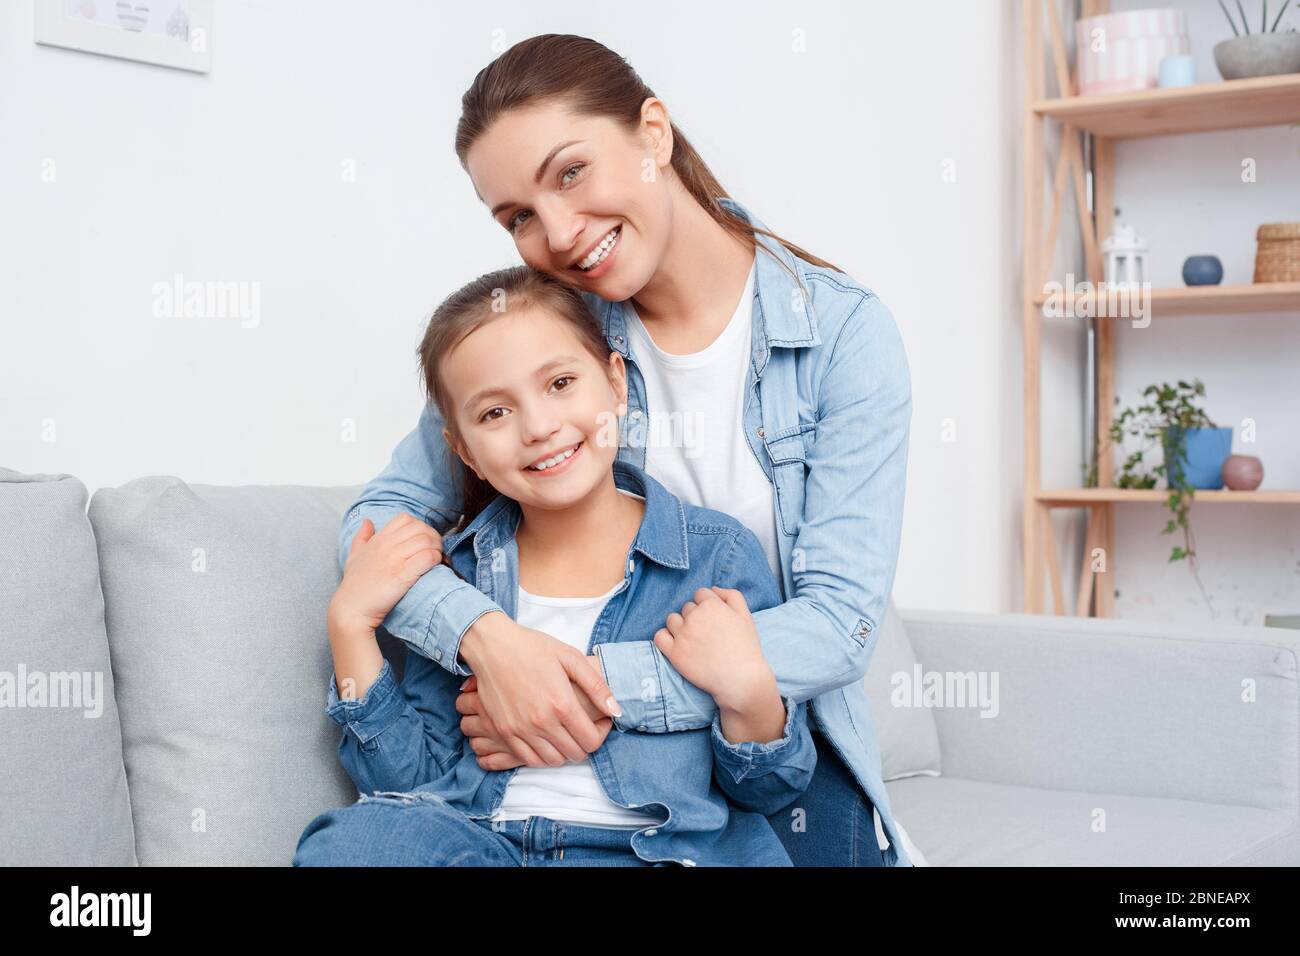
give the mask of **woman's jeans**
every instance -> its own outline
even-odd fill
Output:
[[[418,789],[406,793],[382,792],[363,796],[353,805],[326,811],[312,820],[300,836],[292,863],[301,866],[665,866],[675,863],[642,861],[632,849],[630,841],[637,828],[587,826],[538,816],[506,821],[473,820],[438,796]],[[876,835],[873,806],[822,733],[812,729],[819,757],[812,781],[800,798],[767,817],[796,866],[884,866]]]
[[[813,725],[810,729],[817,751],[817,762],[812,780],[806,790],[791,804],[767,817],[786,849],[794,866],[864,867],[885,865],[876,834],[873,805],[822,732]]]

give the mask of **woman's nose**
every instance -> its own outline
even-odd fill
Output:
[[[537,212],[545,231],[550,251],[554,254],[576,252],[575,245],[581,237],[582,225],[580,218],[574,215],[562,204],[549,204],[543,205],[539,203]]]

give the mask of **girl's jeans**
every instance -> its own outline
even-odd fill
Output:
[[[435,795],[418,789],[405,793],[382,792],[364,796],[349,807],[328,810],[312,820],[298,840],[293,866],[667,866],[667,862],[648,863],[636,856],[629,843],[637,828],[587,826],[538,816],[506,821],[473,820]],[[812,782],[799,799],[767,817],[796,866],[884,866],[875,831],[873,807],[823,734],[812,730],[819,757]]]
[[[365,796],[348,807],[329,810],[313,819],[301,835],[293,861],[293,866],[657,866],[669,863],[649,863],[636,856],[629,843],[637,828],[586,826],[539,816],[503,821],[473,820],[435,795],[417,789],[408,793],[379,793]]]

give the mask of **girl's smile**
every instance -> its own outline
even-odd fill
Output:
[[[542,463],[555,462],[544,468],[535,467],[536,463],[528,466],[523,470],[534,476],[550,476],[565,472],[571,468],[571,463],[581,456],[585,441],[579,441],[577,445],[563,451],[557,455],[546,457],[538,460]],[[567,456],[558,461],[554,459],[568,452]]]

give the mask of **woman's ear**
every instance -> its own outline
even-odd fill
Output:
[[[609,379],[617,400],[620,406],[620,415],[626,414],[626,403],[628,391],[627,386],[626,366],[622,357],[617,351],[611,351],[609,361]]]

